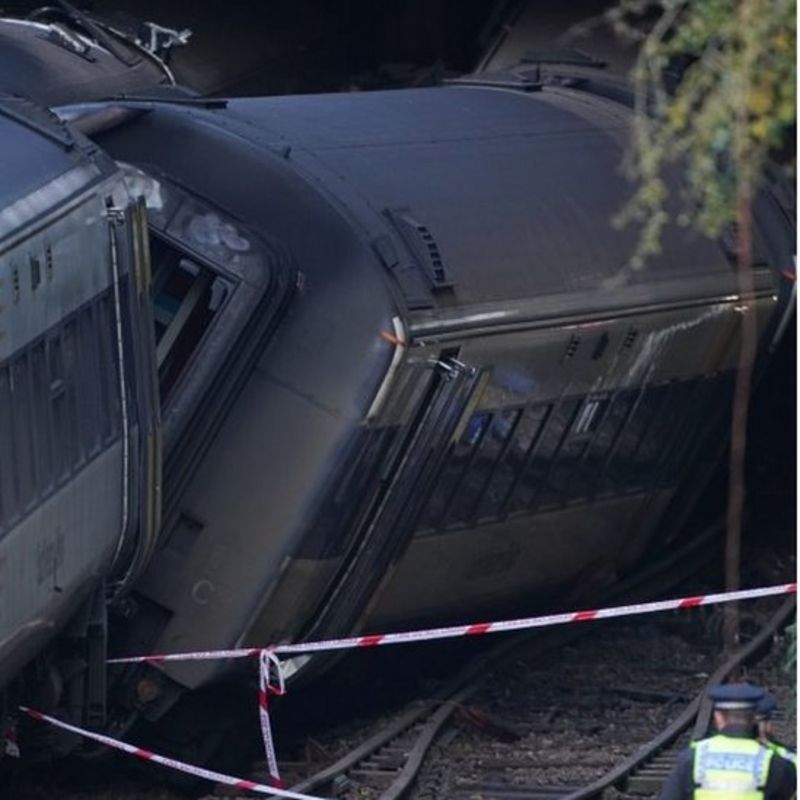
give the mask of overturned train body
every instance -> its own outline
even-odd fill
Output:
[[[138,272],[152,299],[151,373],[136,376],[137,386],[157,381],[161,407],[150,415],[132,476],[145,499],[127,570],[134,586],[117,604],[122,619],[113,647],[121,655],[217,648],[339,635],[434,620],[472,620],[510,602],[549,603],[590,573],[608,578],[633,568],[649,547],[672,538],[720,452],[743,314],[756,315],[764,354],[777,336],[787,313],[794,213],[775,186],[767,185],[757,201],[758,252],[753,296],[740,297],[730,247],[669,227],[662,252],[639,271],[628,267],[637,234],[611,224],[632,189],[619,170],[632,116],[624,90],[611,81],[554,68],[464,80],[439,88],[336,95],[206,101],[181,95],[77,106],[59,112],[117,163],[131,197],[142,197],[147,209],[149,268]],[[120,700],[134,714],[158,719],[185,689],[199,688],[225,675],[223,662],[190,662],[123,670]],[[87,384],[80,381],[62,424],[80,432]],[[164,511],[156,543],[153,503],[160,491]],[[314,674],[314,664],[292,662],[297,677]],[[163,440],[163,479],[154,465]]]
[[[550,602],[583,575],[616,575],[634,566],[650,544],[674,536],[701,484],[700,474],[719,457],[743,314],[755,314],[767,348],[784,315],[793,235],[791,216],[768,186],[758,200],[759,246],[755,295],[740,297],[730,248],[669,228],[662,252],[639,271],[628,268],[637,233],[611,224],[632,189],[619,171],[631,114],[617,84],[519,71],[431,89],[341,95],[127,105],[128,119],[94,137],[127,170],[132,190],[147,197],[165,446],[165,520],[160,545],[132,596],[136,610],[120,646],[128,652],[189,650],[342,635],[436,619],[468,621],[511,601]],[[225,669],[219,662],[192,662],[149,668],[147,713],[156,717],[178,691],[208,683]]]

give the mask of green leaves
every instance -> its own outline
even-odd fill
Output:
[[[667,168],[677,164],[682,180],[678,189],[682,221],[712,236],[735,219],[737,197],[754,191],[770,149],[779,147],[796,114],[795,45],[796,0],[658,0],[658,17],[644,38],[632,75],[638,108],[633,127],[632,151],[626,167],[639,186],[630,202],[617,219],[619,225],[637,221],[643,227],[632,267],[642,267],[648,255],[658,252],[661,235],[669,217],[665,210],[671,193],[664,176]],[[622,0],[607,16],[615,29],[642,37],[640,28],[644,13],[653,7],[638,0]],[[674,80],[675,67],[679,67],[680,80]]]

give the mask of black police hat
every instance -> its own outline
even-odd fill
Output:
[[[768,692],[765,692],[762,697],[757,703],[755,710],[757,718],[765,720],[770,720],[773,716],[778,704],[775,696]]]
[[[765,693],[764,689],[747,683],[734,683],[713,686],[708,693],[716,709],[725,710],[754,710]]]

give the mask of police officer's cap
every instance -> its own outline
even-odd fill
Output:
[[[771,720],[777,708],[777,700],[775,696],[766,691],[758,702],[755,709],[757,718],[765,720]]]
[[[754,710],[765,693],[762,688],[746,683],[721,684],[711,688],[708,693],[716,709],[725,710]]]

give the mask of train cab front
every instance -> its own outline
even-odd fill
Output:
[[[345,561],[347,545],[338,538],[338,525],[327,529],[319,514],[355,445],[363,446],[372,433],[363,426],[378,389],[398,354],[403,333],[395,303],[375,263],[375,254],[347,218],[303,170],[300,153],[228,115],[222,102],[128,103],[122,115],[94,105],[70,112],[76,124],[94,128],[93,139],[122,166],[130,193],[143,197],[147,207],[158,378],[164,441],[164,520],[159,546],[124,606],[114,645],[115,655],[227,648],[263,634],[273,641],[299,637]],[[118,669],[117,697],[134,716],[159,717],[185,689],[202,687],[227,673],[229,663],[213,661]]]

